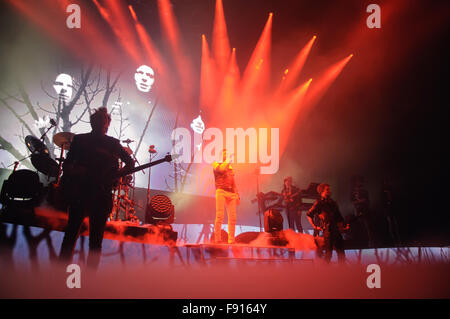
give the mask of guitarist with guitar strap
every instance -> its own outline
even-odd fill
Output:
[[[113,205],[112,190],[114,182],[111,172],[118,173],[119,159],[126,165],[120,171],[127,172],[134,167],[134,161],[120,144],[119,140],[106,135],[111,119],[105,107],[101,107],[90,116],[90,121],[92,129],[91,133],[75,135],[64,163],[64,175],[61,181],[64,197],[67,203],[69,216],[67,226],[61,248],[60,259],[65,262],[71,262],[75,245],[80,232],[81,225],[85,217],[89,215],[89,253],[87,265],[97,269],[100,260],[100,256],[105,226]]]
[[[325,261],[330,263],[333,249],[335,249],[337,253],[339,262],[345,262],[344,242],[341,233],[347,231],[349,226],[345,224],[337,203],[331,198],[331,192],[330,185],[326,183],[322,183],[317,186],[317,191],[320,195],[320,199],[317,199],[307,214],[307,218],[313,227],[316,233],[323,232],[322,243],[319,244],[316,237],[316,243],[318,247],[317,252],[319,257],[324,257]],[[323,249],[325,252],[324,256],[322,254]]]
[[[301,215],[300,206],[301,202],[300,189],[292,184],[292,177],[289,176],[284,179],[284,185],[283,189],[281,193],[284,198],[284,200],[286,207],[286,213],[288,221],[289,228],[295,231],[297,230],[299,233],[303,233],[303,230],[301,222]]]

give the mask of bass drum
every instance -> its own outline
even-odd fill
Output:
[[[24,169],[13,172],[3,184],[0,196],[0,202],[7,207],[11,206],[24,207],[34,207],[39,205],[43,197],[43,185],[40,181],[37,173],[33,171]]]

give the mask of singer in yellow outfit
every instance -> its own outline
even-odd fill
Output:
[[[234,178],[234,172],[231,166],[231,156],[227,156],[227,152],[225,148],[223,151],[223,159],[222,163],[214,162],[213,164],[213,168],[215,180],[216,194],[216,213],[214,229],[214,239],[215,243],[219,243],[222,241],[221,234],[221,225],[222,225],[226,208],[228,216],[228,244],[235,244],[235,238],[236,212],[236,207],[240,202],[240,198],[236,186]]]

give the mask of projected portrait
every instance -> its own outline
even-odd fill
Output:
[[[135,77],[136,85],[139,91],[144,92],[149,92],[151,89],[155,81],[153,69],[146,65],[142,65],[136,70]]]
[[[201,117],[201,115],[200,115],[192,121],[190,125],[192,129],[196,134],[194,134],[194,143],[197,150],[201,150],[200,149],[202,145],[202,135],[205,129],[205,125]]]
[[[54,88],[59,97],[62,101],[66,102],[70,101],[71,97],[72,97],[73,85],[73,81],[71,76],[63,73],[58,75],[54,83]]]
[[[115,101],[111,108],[111,115],[115,118],[120,118],[121,114],[121,110],[122,106],[123,103],[119,101]]]
[[[200,115],[192,121],[190,125],[192,129],[195,133],[201,134],[203,133],[205,129],[205,125]]]

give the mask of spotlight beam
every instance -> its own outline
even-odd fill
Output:
[[[283,90],[290,90],[295,84],[295,82],[298,78],[309,54],[312,47],[317,37],[313,36],[310,40],[304,47],[297,55],[294,60],[288,68],[289,72],[285,74],[285,80]]]
[[[253,91],[258,84],[263,84],[267,79],[269,75],[270,69],[270,54],[271,38],[272,18],[273,14],[270,13],[262,33],[254,50],[245,71],[243,76],[241,85],[244,98],[248,98],[251,97]]]
[[[97,0],[93,0],[94,3],[103,19],[108,23],[117,38],[123,49],[134,61],[137,64],[141,64],[142,58],[140,54],[140,50],[138,50],[136,45],[133,42],[132,37],[128,31],[127,32],[128,28],[124,26],[125,23],[122,18],[117,16],[118,10],[116,6],[115,2],[108,2],[109,4],[112,3],[113,10],[108,10],[100,4]]]
[[[218,67],[219,72],[223,75],[226,71],[230,56],[230,47],[226,24],[224,15],[223,4],[222,0],[216,0],[215,14],[214,21],[213,34],[212,47],[213,55]]]
[[[85,61],[99,60],[110,63],[118,60],[113,47],[109,44],[98,30],[100,29],[88,11],[83,20],[84,32],[73,32],[66,28],[55,28],[55,24],[65,26],[67,17],[66,9],[70,2],[66,0],[59,1],[55,7],[55,1],[36,1],[8,0],[9,4],[14,8],[44,30],[49,36],[53,38],[79,58]],[[84,48],[96,45],[97,50],[93,51],[88,51]]]
[[[154,44],[154,43],[150,36],[141,23],[138,21],[137,16],[132,6],[130,4],[128,7],[132,17],[134,21],[135,28],[141,43],[143,45],[148,61],[155,69],[160,74],[158,75],[166,76],[167,72],[167,65],[163,59],[161,54]]]
[[[255,98],[266,94],[265,86],[266,86],[270,73],[270,51],[271,41],[272,13],[270,13],[262,33],[254,50],[244,73],[240,86],[240,94],[243,113],[244,116],[251,116],[251,110],[255,104]]]
[[[321,99],[328,89],[340,74],[344,68],[353,56],[351,53],[350,55],[331,66],[319,77],[315,83],[311,88],[305,98],[305,103],[307,103],[309,108],[318,103],[319,100]]]
[[[274,119],[270,121],[274,127],[282,128],[281,132],[282,134],[280,137],[280,155],[282,154],[285,148],[291,132],[294,125],[299,125],[299,117],[304,117],[305,102],[305,98],[312,82],[312,78],[307,81],[296,88],[286,99],[282,107],[277,110],[276,112],[272,112]]]
[[[183,95],[185,101],[190,101],[193,94],[193,87],[192,80],[194,72],[191,62],[184,53],[185,51],[181,44],[179,36],[179,30],[177,22],[169,0],[158,0],[158,9],[164,35],[168,41],[173,56],[175,61],[176,67],[181,79],[181,84]]]
[[[215,100],[216,94],[216,86],[217,82],[215,77],[216,73],[214,69],[214,64],[211,57],[210,52],[206,38],[204,34],[202,36],[202,47],[201,68],[200,91],[200,108],[206,107],[208,108],[212,107]]]

